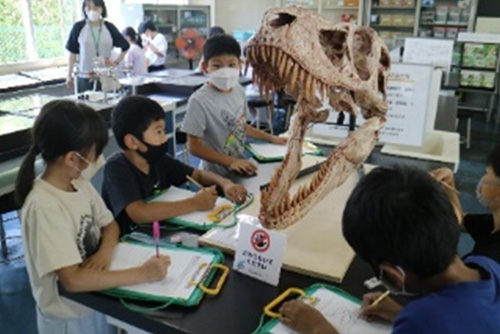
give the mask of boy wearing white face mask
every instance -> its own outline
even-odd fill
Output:
[[[456,191],[452,190],[455,186],[453,171],[447,168],[441,168],[430,172],[438,181],[443,182],[450,187],[445,188],[453,204],[460,213],[461,220],[461,224],[466,231],[471,235],[475,242],[474,248],[471,254],[487,256],[500,263],[500,145],[498,145],[488,154],[485,174],[477,183],[476,194],[479,202],[492,213],[482,214],[464,214]]]
[[[369,264],[380,277],[385,286],[394,294],[420,295],[403,307],[389,297],[374,303],[383,293],[369,293],[364,296],[360,314],[368,322],[380,317],[392,323],[394,334],[433,333],[445,334],[468,333],[498,333],[500,326],[500,265],[494,261],[484,256],[469,256],[462,261],[456,254],[456,250],[460,231],[455,211],[441,185],[426,172],[414,168],[402,167],[376,168],[360,180],[351,194],[344,211],[342,221],[342,231],[346,240],[360,258]],[[284,303],[281,312],[281,320],[300,334],[312,333],[333,334],[338,332],[320,313],[310,306],[298,301]]]
[[[243,174],[252,175],[257,172],[257,167],[245,158],[244,151],[246,136],[260,140],[264,140],[277,144],[285,144],[286,140],[259,130],[247,124],[248,108],[244,89],[239,85],[238,80],[241,67],[241,49],[237,41],[231,36],[224,34],[219,34],[208,39],[204,45],[202,69],[210,77],[207,83],[190,97],[188,104],[188,109],[181,130],[188,134],[188,147],[191,153],[202,159],[200,168],[214,172],[220,175],[225,175],[232,171]]]

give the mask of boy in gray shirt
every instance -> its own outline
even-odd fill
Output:
[[[258,168],[244,157],[244,148],[246,136],[257,139],[284,145],[286,140],[259,130],[247,124],[248,108],[244,89],[237,83],[241,66],[241,49],[235,38],[224,34],[210,37],[205,44],[203,51],[204,60],[201,65],[204,72],[209,74],[209,81],[190,97],[186,116],[181,129],[188,135],[188,147],[190,152],[202,160],[200,168],[214,172],[220,175],[225,175],[232,171],[243,174],[254,175]]]

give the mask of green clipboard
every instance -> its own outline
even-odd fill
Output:
[[[270,162],[278,162],[283,160],[284,159],[284,155],[270,155],[268,154],[264,155],[260,152],[256,150],[256,145],[268,145],[268,143],[258,142],[255,142],[251,143],[247,143],[245,146],[246,150],[259,162],[263,163]],[[321,156],[325,153],[323,151],[315,146],[314,145],[315,150],[309,151],[307,153],[303,153],[303,155],[310,155]]]
[[[315,284],[305,289],[290,288],[266,306],[264,310],[264,314],[258,328],[251,334],[270,334],[280,322],[278,317],[279,315],[271,311],[292,294],[295,294],[312,304],[316,303],[313,296],[319,289],[325,289],[336,294],[345,299],[356,304],[361,305],[361,300],[349,294],[343,290],[334,286],[323,284]],[[273,317],[273,319],[264,324],[265,315]],[[390,334],[390,329],[386,332]]]
[[[100,291],[104,294],[119,298],[124,306],[135,311],[142,312],[149,312],[164,308],[170,305],[178,305],[188,307],[198,305],[205,294],[212,295],[217,295],[222,287],[229,272],[229,268],[223,265],[224,258],[222,252],[216,249],[210,248],[192,248],[181,246],[167,246],[161,243],[160,250],[164,255],[166,253],[172,257],[172,263],[168,273],[175,276],[171,271],[173,267],[175,259],[182,255],[192,255],[194,259],[209,259],[211,260],[189,269],[190,279],[184,283],[176,285],[180,289],[184,288],[188,293],[185,298],[174,297],[167,294],[162,295],[152,292],[148,292],[147,286],[153,286],[154,283],[150,283],[127,287],[116,288]],[[118,245],[126,245],[128,250],[134,250],[134,253],[148,251],[152,257],[155,253],[155,245],[130,240],[126,235]],[[126,300],[149,301],[162,303],[161,305],[150,308],[135,307],[127,304]],[[222,273],[214,289],[207,288],[213,281],[216,271],[215,269],[221,269]],[[168,285],[161,286],[161,291],[171,291]],[[110,270],[112,270],[115,259],[115,253]],[[122,258],[131,256],[129,254],[122,254]],[[184,264],[183,263],[178,266],[182,269]],[[167,273],[166,283],[169,277]],[[174,287],[173,283],[170,287]],[[150,289],[154,291],[154,287]]]
[[[226,225],[222,225],[218,223],[209,221],[207,216],[207,220],[202,223],[196,223],[192,221],[187,220],[182,217],[174,217],[164,221],[166,222],[188,228],[190,228],[202,231],[207,231],[211,229],[216,227],[225,228],[229,228],[235,226],[236,222],[237,222],[235,217],[233,222],[233,223]],[[237,213],[250,205],[253,201],[254,197],[252,194],[248,194],[247,199],[244,203],[240,205],[236,204],[232,204],[233,206],[232,210],[229,215],[236,217]],[[151,197],[146,201],[150,202],[156,199],[169,190],[167,189]],[[193,192],[193,197],[195,194]]]

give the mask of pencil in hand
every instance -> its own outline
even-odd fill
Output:
[[[204,189],[204,186],[203,186],[197,181],[195,179],[188,175],[186,175],[186,179],[190,182],[197,186],[198,188],[203,189]]]
[[[388,290],[385,292],[377,298],[374,302],[369,305],[371,306],[375,306],[379,304],[381,302],[388,296],[389,296],[390,292],[390,290]]]

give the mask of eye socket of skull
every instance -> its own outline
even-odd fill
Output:
[[[320,42],[323,47],[323,49],[336,51],[334,53],[341,53],[345,48],[347,33],[339,30],[320,30]]]
[[[286,13],[278,13],[277,16],[277,18],[273,19],[270,23],[271,27],[276,28],[283,27],[281,26],[289,25],[296,20],[296,16]]]
[[[388,69],[390,66],[390,57],[386,50],[384,49],[381,50],[380,64],[386,69]]]
[[[366,56],[370,54],[372,46],[372,38],[368,32],[367,32],[363,29],[359,29],[359,30],[355,32],[354,37],[353,46],[353,50],[354,52],[358,52]]]

